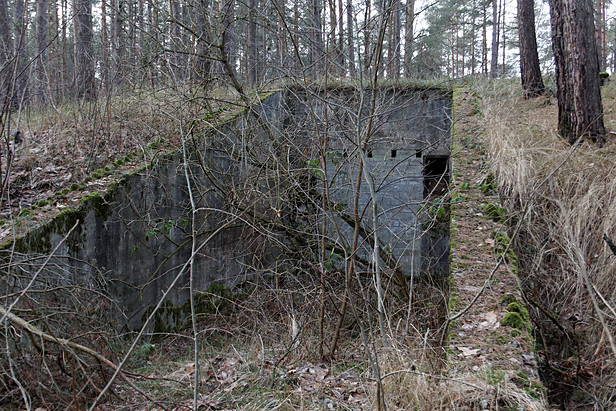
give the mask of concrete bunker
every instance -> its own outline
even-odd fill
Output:
[[[195,291],[202,293],[211,291],[212,283],[233,286],[279,265],[291,250],[302,258],[314,258],[321,243],[314,240],[319,234],[327,237],[328,263],[342,265],[344,257],[353,254],[367,261],[372,251],[371,234],[377,233],[381,244],[383,268],[391,271],[392,264],[408,278],[425,276],[443,278],[448,275],[449,231],[449,158],[451,147],[451,90],[436,88],[380,87],[370,106],[362,102],[369,90],[342,87],[325,91],[290,88],[273,93],[250,111],[214,129],[204,129],[193,152],[190,173],[194,189],[199,193],[195,221],[202,246],[194,257]],[[24,255],[47,255],[60,244],[54,255],[54,265],[71,266],[72,278],[62,277],[64,283],[78,282],[87,277],[104,279],[104,287],[116,301],[121,313],[115,320],[119,328],[138,328],[165,292],[164,304],[152,325],[160,329],[182,327],[189,313],[185,306],[189,298],[187,261],[191,258],[190,228],[193,222],[181,153],[169,152],[141,170],[126,176],[108,192],[87,201],[75,213],[63,213],[50,223],[15,241],[15,250]],[[349,251],[354,215],[358,213],[363,234],[356,253]],[[373,200],[377,206],[377,222],[372,217]],[[79,226],[63,241],[75,221]],[[321,231],[325,219],[327,228]]]

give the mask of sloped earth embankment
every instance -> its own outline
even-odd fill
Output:
[[[500,406],[515,406],[519,409],[547,409],[545,390],[539,378],[533,349],[534,345],[528,313],[523,305],[518,286],[516,255],[508,248],[510,240],[507,233],[507,211],[502,208],[493,179],[486,165],[485,153],[479,136],[483,132],[479,120],[480,116],[473,103],[473,96],[467,91],[461,90],[456,93],[457,118],[455,126],[453,161],[452,207],[451,274],[452,287],[450,301],[451,316],[465,312],[450,325],[448,343],[453,371],[457,374],[478,374],[495,389],[491,397],[487,395],[481,403],[483,409],[496,409]]]

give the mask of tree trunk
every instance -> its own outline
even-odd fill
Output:
[[[0,0],[0,57],[2,57],[2,67],[6,64],[11,48],[11,37],[9,29],[8,11],[7,0]]]
[[[347,32],[348,54],[348,62],[349,74],[351,78],[355,78],[356,76],[355,55],[353,33],[354,33],[353,26],[353,4],[352,0],[347,0]]]
[[[506,13],[506,1],[503,1],[501,10],[502,22],[501,27],[502,25],[502,45],[503,49],[502,58],[502,76],[504,77],[506,73],[506,29],[505,25]]]
[[[149,46],[148,50],[149,58],[148,57],[151,83],[153,88],[157,85],[159,80],[159,71],[158,67],[162,66],[160,49],[159,12],[159,8],[154,0],[148,0],[148,18],[150,26],[149,29]]]
[[[47,48],[47,8],[48,4],[47,0],[36,0],[36,40],[38,57],[36,67],[36,85],[38,101],[44,104],[48,82],[46,78]]]
[[[102,61],[101,67],[102,85],[102,89],[108,91],[110,90],[109,79],[109,46],[107,22],[107,0],[101,0],[101,45],[102,51],[101,55]]]
[[[247,26],[248,24],[247,49],[247,79],[250,86],[256,85],[258,77],[258,70],[257,63],[258,65],[257,42],[257,24],[256,20],[257,16],[257,0],[248,0],[249,12]]]
[[[401,5],[400,0],[392,0],[393,13],[393,17],[392,21],[394,30],[393,31],[393,55],[391,56],[392,62],[393,79],[399,79],[400,75],[400,44],[401,40],[400,36],[401,24]]]
[[[113,77],[113,82],[114,86],[120,88],[123,86],[125,74],[125,66],[124,62],[125,56],[124,23],[125,1],[121,0],[113,0],[113,4],[111,16],[111,42],[113,65],[114,70]]]
[[[404,48],[405,52],[404,61],[404,73],[407,78],[410,78],[412,74],[412,62],[413,56],[414,34],[414,27],[415,13],[414,9],[415,5],[415,0],[407,0],[406,6],[405,21],[405,44]]]
[[[389,13],[388,21],[385,23],[387,28],[387,52],[385,62],[386,60],[386,69],[388,78],[393,78],[393,57],[394,53],[393,34],[394,28],[393,17],[393,13]],[[385,8],[381,5],[381,13],[385,13]],[[390,7],[393,7],[394,0],[393,0]]]
[[[210,56],[211,58],[210,40],[208,32],[208,28],[207,14],[209,11],[210,4],[209,0],[200,0],[196,18],[197,24],[197,38],[196,42],[197,48],[197,66],[196,70],[198,79],[202,83],[204,88],[207,89],[210,79],[211,63]]]
[[[28,74],[26,71],[26,66],[28,58],[27,18],[26,7],[23,0],[16,0],[14,4],[15,46],[17,60],[17,64],[13,73],[15,87],[12,99],[14,107],[18,107],[24,104],[28,100],[27,84]]]
[[[56,0],[52,0],[50,4],[51,19],[52,23],[49,30],[48,38],[57,40],[51,42],[51,55],[49,67],[47,70],[48,78],[50,82],[49,88],[51,92],[51,97],[56,98],[60,96],[60,75],[59,73],[61,69],[60,64],[60,42],[55,38],[60,36],[60,25],[58,7],[58,3]]]
[[[487,57],[488,52],[487,49],[487,6],[484,2],[482,21],[482,56],[481,65],[482,71],[485,76],[488,72]]]
[[[525,94],[525,98],[532,98],[543,94],[545,90],[541,74],[537,48],[535,28],[534,0],[518,0],[518,28],[520,57],[521,82]]]
[[[492,40],[491,57],[491,61],[490,74],[492,78],[497,78],[498,55],[498,51],[500,43],[499,38],[500,27],[499,29],[500,17],[498,10],[499,0],[493,0],[492,4],[493,6],[493,23]]]
[[[337,37],[336,33],[337,27],[336,0],[327,0],[329,9],[329,30],[327,42],[328,42],[328,66],[333,74],[337,75],[339,72],[337,65],[338,58],[337,41]]]
[[[311,0],[311,11],[310,15],[311,19],[310,38],[311,47],[310,48],[310,57],[313,74],[318,75],[323,74],[323,56],[324,54],[321,11],[322,7],[321,0]]]
[[[96,98],[95,77],[95,70],[93,50],[92,7],[91,0],[73,0],[73,12],[74,36],[75,40],[74,45],[74,79],[75,93],[76,97],[90,100]]]
[[[235,67],[235,49],[234,44],[235,40],[234,29],[234,0],[222,0],[219,5],[220,14],[222,17],[221,25],[222,37],[221,37],[224,46],[222,50],[224,54],[223,59],[227,61],[233,70]],[[219,65],[220,74],[225,76],[226,70],[223,63],[223,65]]]
[[[11,51],[11,37],[9,29],[7,0],[0,0],[0,110],[4,111],[4,109],[7,105],[10,98],[10,90],[11,66],[8,61]]]
[[[181,24],[182,15],[179,1],[169,1],[169,7],[170,19],[169,32],[170,46],[171,52],[170,59],[171,67],[174,72],[171,78],[183,79],[184,73],[183,56],[179,53],[182,49],[181,45],[182,41],[182,36],[180,22]]]
[[[278,61],[280,69],[285,75],[287,71],[288,58],[287,57],[288,50],[287,33],[285,27],[285,22],[286,14],[285,12],[286,8],[285,4],[285,0],[278,0],[278,7],[284,15],[278,15],[278,29],[277,33],[278,55]]]
[[[600,69],[602,72],[605,68],[605,49],[606,45],[604,41],[605,37],[604,36],[605,24],[604,26],[605,16],[605,0],[597,0],[596,13],[596,38],[597,50],[599,58]]]
[[[294,10],[293,39],[294,47],[299,49],[300,45],[300,39],[299,16],[299,0],[294,0]],[[302,63],[299,58],[295,58],[293,66],[294,70],[293,74],[298,76],[302,69]]]
[[[344,42],[344,9],[343,0],[338,0],[338,38],[338,65],[340,69],[340,73],[343,78],[346,74],[345,67]]]
[[[471,59],[470,63],[471,67],[471,75],[475,75],[476,59],[476,51],[475,47],[476,39],[476,16],[477,18],[476,9],[476,0],[473,0],[472,4],[471,19],[471,48],[470,52],[471,54],[470,59]]]
[[[61,96],[64,99],[69,88],[68,85],[68,65],[67,60],[68,52],[67,31],[68,23],[67,16],[69,15],[68,4],[68,0],[61,0],[62,16],[62,33],[61,64],[61,82],[60,86]]]
[[[364,32],[364,46],[363,61],[364,69],[365,73],[369,73],[372,60],[372,55],[370,38],[371,28],[371,22],[370,18],[371,12],[371,0],[365,0],[365,7],[363,28]]]
[[[602,37],[601,42],[603,46],[602,49],[600,64],[600,70],[605,71],[607,67],[607,49],[606,32],[607,28],[606,9],[606,4],[605,0],[602,0],[602,14],[601,12],[602,18],[601,24],[602,30]]]
[[[550,5],[553,49],[555,61],[558,104],[559,108],[558,119],[559,134],[573,144],[580,138],[588,137],[601,145],[605,140],[605,131],[599,81],[599,65],[595,35],[593,12],[593,5],[591,0],[549,0]]]

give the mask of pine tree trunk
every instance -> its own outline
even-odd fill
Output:
[[[224,46],[222,51],[224,54],[224,58],[229,64],[231,68],[235,68],[235,48],[234,21],[235,17],[234,8],[234,0],[225,0],[220,2],[220,13],[222,17],[221,27],[222,31],[222,38]],[[226,72],[224,66],[220,66],[221,74]]]
[[[499,26],[500,20],[500,16],[498,12],[499,0],[493,0],[492,4],[493,6],[493,25],[492,38],[491,59],[490,74],[492,78],[496,78],[497,76],[498,57],[499,41],[499,34],[500,30]]]
[[[148,0],[148,14],[150,27],[149,28],[149,35],[150,39],[148,52],[150,57],[147,59],[151,62],[149,66],[150,72],[150,76],[152,87],[155,87],[158,83],[159,75],[159,71],[158,67],[163,65],[159,56],[163,53],[159,53],[160,48],[159,23],[159,9],[154,0]]]
[[[337,52],[337,37],[336,33],[337,27],[336,4],[336,0],[327,0],[329,8],[329,17],[330,21],[329,24],[328,49],[328,66],[333,74],[337,75],[339,71],[336,65],[338,59]]]
[[[605,44],[603,44],[603,14],[604,8],[602,4],[605,0],[597,0],[596,13],[596,36],[597,52],[599,57],[600,71],[604,69],[603,63],[603,59],[604,51]]]
[[[476,53],[475,47],[476,39],[476,29],[475,25],[476,23],[476,0],[473,0],[472,4],[471,19],[471,48],[470,52],[471,54],[470,59],[471,71],[471,75],[475,74],[476,61],[476,57],[475,53]]]
[[[256,20],[257,16],[257,0],[248,0],[249,12],[248,20],[247,52],[248,57],[247,66],[247,78],[249,86],[254,86],[257,82],[258,74],[258,70],[257,66],[258,62],[257,47],[257,24]]]
[[[370,37],[371,29],[370,14],[371,16],[371,0],[365,0],[365,14],[366,18],[363,24],[364,36],[364,47],[363,60],[364,72],[369,74],[372,60],[371,58],[372,54]]]
[[[286,15],[278,15],[278,29],[277,33],[278,55],[278,61],[280,69],[286,76],[288,61],[288,56],[287,58],[288,48],[287,33],[285,27],[285,21]],[[285,0],[278,0],[278,7],[281,12],[281,14],[285,12],[286,9]]]
[[[404,49],[405,53],[404,60],[404,73],[407,78],[410,78],[412,75],[412,66],[414,38],[415,4],[415,0],[407,0],[406,6],[405,19],[405,42]]]
[[[506,9],[506,1],[503,1],[501,14],[502,18],[502,24],[501,22],[502,32],[502,46],[503,50],[502,57],[502,76],[504,77],[506,73],[506,29],[505,25]]]
[[[400,0],[395,0],[392,2],[393,12],[393,43],[394,43],[392,60],[393,74],[393,79],[399,79],[400,75],[400,44],[401,40],[400,36],[401,26],[401,5]]]
[[[482,25],[482,54],[481,65],[482,71],[484,75],[488,73],[487,56],[488,52],[487,51],[487,6],[484,2],[483,12]]]
[[[75,91],[76,97],[90,100],[96,97],[94,60],[93,49],[92,3],[90,0],[73,0],[73,10],[74,36],[75,40],[74,45],[74,69]]]
[[[45,72],[47,60],[47,8],[48,4],[47,0],[36,0],[36,37],[37,53],[38,57],[36,63],[36,83],[37,99],[40,103],[44,103],[47,89],[47,81]]]
[[[599,65],[594,25],[593,6],[591,0],[550,0],[552,35],[556,72],[557,93],[559,110],[558,117],[559,134],[573,144],[580,138],[587,137],[601,144],[605,141],[605,136],[599,79]]]
[[[179,1],[170,1],[169,4],[170,22],[169,29],[169,34],[171,53],[170,57],[171,69],[173,70],[172,77],[178,80],[182,79],[184,73],[183,56],[179,53],[182,49],[181,45],[182,41],[181,36],[182,36],[180,23],[182,18],[181,8]]]
[[[9,29],[7,0],[0,0],[0,57],[1,61],[0,66],[0,109],[3,113],[5,107],[7,107],[10,96],[10,90],[11,66],[8,62],[11,50],[11,37]]]
[[[15,31],[14,35],[17,64],[13,72],[15,88],[12,98],[14,108],[23,105],[27,101],[28,97],[27,83],[28,75],[26,68],[28,57],[28,37],[26,8],[23,0],[16,0],[14,4],[14,23]]]
[[[340,69],[340,73],[343,78],[346,74],[345,67],[344,42],[344,9],[343,0],[338,0],[338,54],[338,65]]]
[[[115,87],[120,88],[123,86],[125,74],[125,66],[124,62],[125,56],[125,45],[123,25],[124,25],[125,2],[122,0],[113,0],[113,4],[111,16],[111,42],[113,65],[114,70],[113,77],[113,83]]]
[[[200,0],[197,9],[196,23],[197,36],[196,45],[197,49],[196,70],[196,76],[203,85],[206,90],[210,81],[211,62],[210,58],[211,54],[210,45],[210,40],[208,32],[208,27],[207,14],[209,11],[210,4],[209,0]]]
[[[520,60],[521,80],[526,98],[536,97],[543,94],[545,90],[541,74],[537,48],[535,28],[534,0],[518,0],[518,30],[519,38]]]
[[[60,75],[59,73],[61,69],[60,64],[60,43],[56,37],[60,35],[60,25],[58,7],[58,3],[56,0],[52,0],[50,6],[51,17],[52,23],[48,38],[57,39],[51,43],[51,52],[52,56],[50,59],[51,64],[48,70],[48,75],[50,83],[50,89],[52,93],[52,97],[56,98],[60,96]]]
[[[353,25],[353,4],[352,0],[347,0],[347,33],[348,55],[347,59],[348,63],[349,74],[351,78],[355,78],[356,76],[355,56],[354,43],[353,32],[354,34]]]
[[[323,39],[322,26],[321,19],[322,21],[321,13],[322,5],[321,0],[311,0],[311,20],[310,39],[311,45],[310,52],[313,74],[318,75],[323,74],[323,60],[324,54]]]
[[[110,90],[109,79],[109,42],[108,38],[107,15],[107,0],[101,0],[101,46],[102,50],[101,57],[102,61],[101,64],[102,86],[102,90],[108,91]]]

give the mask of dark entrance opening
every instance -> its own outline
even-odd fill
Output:
[[[449,157],[445,155],[440,156],[434,155],[424,157],[424,165],[423,170],[424,182],[423,199],[432,199],[443,195],[447,192],[449,183]]]

